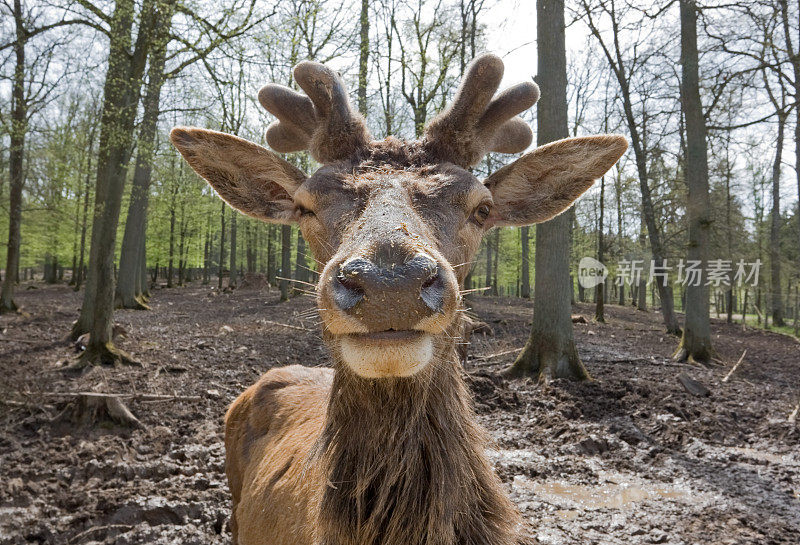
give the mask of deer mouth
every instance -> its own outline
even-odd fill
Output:
[[[348,335],[357,341],[378,345],[389,345],[395,343],[414,341],[427,333],[417,330],[399,330],[389,329],[389,330],[367,333],[359,333]]]
[[[340,348],[341,360],[356,374],[365,378],[409,377],[424,369],[432,361],[434,348],[433,335],[420,330],[386,330],[377,332],[348,334],[341,336]]]

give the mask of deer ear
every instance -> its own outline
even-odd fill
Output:
[[[249,141],[224,133],[197,128],[177,127],[170,132],[170,139],[192,168],[212,186],[222,199],[240,212],[268,222],[290,224],[294,219],[294,206],[292,195],[306,178],[304,173],[272,152]]]
[[[484,182],[492,194],[495,206],[487,224],[501,226],[521,226],[544,222],[563,212],[613,166],[626,150],[628,145],[624,137],[617,135],[595,136],[571,138],[553,142],[538,148],[489,176]]]

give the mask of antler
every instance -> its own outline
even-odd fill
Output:
[[[533,106],[540,96],[538,86],[532,82],[520,83],[504,91],[491,100],[501,81],[504,69],[503,61],[493,54],[484,54],[473,61],[468,68],[452,105],[430,122],[425,131],[422,142],[424,148],[435,157],[466,167],[475,166],[487,152],[516,153],[528,148],[532,140],[532,130],[517,114]]]
[[[270,84],[261,89],[258,96],[262,106],[279,119],[268,127],[266,135],[268,145],[279,152],[285,153],[308,149],[314,159],[322,163],[330,163],[348,158],[366,148],[371,138],[363,118],[352,110],[341,78],[329,68],[317,62],[305,61],[294,67],[294,77],[300,87],[306,92],[306,96],[280,85]]]

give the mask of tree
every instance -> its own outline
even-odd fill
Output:
[[[132,31],[136,17],[135,3],[131,0],[117,0],[113,14],[108,21],[109,52],[100,129],[98,165],[95,192],[95,204],[88,277],[80,316],[72,330],[72,337],[76,338],[86,332],[90,332],[90,339],[77,365],[132,363],[132,358],[114,346],[111,339],[115,288],[114,265],[116,235],[134,128],[135,118],[141,91],[141,82],[154,25],[163,23],[157,20],[156,0],[145,0],[139,12],[137,40],[132,50]]]
[[[168,0],[159,3],[154,9],[162,10],[159,19],[162,23],[156,27],[152,40],[148,71],[148,86],[143,103],[144,111],[139,130],[137,145],[137,155],[126,223],[121,248],[119,266],[119,276],[115,292],[115,306],[120,308],[141,309],[148,308],[143,299],[146,283],[143,277],[145,254],[145,228],[153,161],[161,93],[165,77],[164,71],[170,30],[176,2]]]
[[[700,95],[697,38],[697,10],[694,0],[680,0],[682,84],[681,89],[681,103],[685,119],[686,135],[686,159],[685,178],[688,191],[687,202],[688,237],[687,259],[691,262],[698,262],[701,272],[699,282],[688,282],[686,293],[685,322],[682,337],[675,358],[682,361],[691,360],[699,362],[709,362],[714,354],[711,339],[709,319],[709,303],[705,269],[707,265],[710,224],[710,213],[707,148],[705,119]]]
[[[26,137],[32,100],[44,101],[56,86],[47,84],[44,77],[38,89],[26,88],[29,67],[26,61],[26,46],[32,38],[56,28],[81,22],[79,19],[62,19],[54,22],[37,24],[38,16],[31,12],[25,12],[22,0],[13,0],[13,6],[3,3],[13,17],[15,33],[13,41],[0,45],[0,52],[11,47],[15,59],[11,91],[11,116],[9,162],[9,223],[6,265],[6,275],[0,290],[0,313],[17,311],[17,306],[14,300],[14,287],[18,279],[17,274],[20,264],[20,252],[22,209],[22,196],[25,179],[24,165],[25,157]],[[41,52],[42,59],[52,55],[52,49],[58,45],[53,41],[48,51]],[[51,63],[45,62],[45,71]]]
[[[620,42],[620,29],[619,18],[614,0],[601,0],[598,8],[609,16],[612,30],[612,45],[607,44],[595,20],[594,9],[587,0],[582,0],[583,13],[590,30],[600,46],[618,83],[622,100],[625,119],[628,127],[636,164],[641,193],[643,220],[647,229],[654,266],[658,268],[666,267],[665,252],[661,234],[657,224],[655,209],[649,184],[647,151],[644,140],[645,131],[641,130],[635,116],[631,85],[634,67],[641,67],[644,62],[638,55],[638,49],[634,47],[634,57],[628,61],[624,56]],[[682,333],[674,311],[672,287],[668,282],[657,282],[663,319],[667,332],[675,335]]]
[[[538,225],[536,231],[536,242],[533,322],[530,336],[524,348],[508,372],[512,376],[533,376],[546,381],[556,378],[583,380],[590,378],[578,355],[574,340],[571,318],[571,285],[569,271],[569,236],[570,214],[564,213],[549,221]],[[542,90],[537,110],[538,130],[537,144],[542,145],[568,136],[564,0],[537,0],[538,82]]]
[[[520,295],[524,298],[530,298],[530,282],[529,259],[529,226],[520,228],[521,250],[521,288]]]

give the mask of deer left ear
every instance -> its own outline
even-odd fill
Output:
[[[293,194],[306,178],[304,173],[272,152],[251,142],[229,134],[204,129],[185,127],[176,127],[171,131],[170,139],[192,168],[212,186],[223,200],[241,212],[267,222],[288,224],[294,222],[294,211]]]
[[[504,167],[488,177],[483,183],[492,193],[494,208],[487,223],[498,226],[521,226],[545,222],[568,209],[577,198],[587,190],[615,164],[628,148],[627,139],[618,135],[594,136],[570,138],[550,143],[524,155],[515,162]]]

